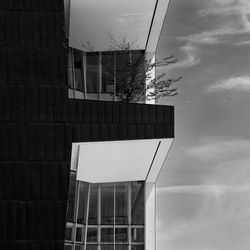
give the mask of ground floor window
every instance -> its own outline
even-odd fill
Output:
[[[140,181],[136,182],[104,183],[97,183],[93,184],[76,180],[76,172],[71,171],[69,193],[67,212],[67,219],[65,239],[65,250],[99,250],[103,249],[108,250],[144,250],[144,210],[144,182]]]

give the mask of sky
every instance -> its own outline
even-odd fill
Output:
[[[94,47],[96,51],[104,51],[109,49],[110,45],[110,35],[114,37],[118,40],[126,37],[127,40],[134,41],[138,48],[143,49],[146,44],[148,31],[150,26],[155,4],[155,0],[100,0],[76,0],[71,1],[70,12],[71,12],[70,19],[70,36],[69,43],[71,47],[77,48],[82,50],[86,49],[81,45],[89,43]],[[63,0],[67,2],[69,0]]]
[[[178,60],[176,64],[160,70],[166,72],[169,78],[184,77],[177,85],[179,96],[161,99],[160,104],[170,104],[175,106],[175,138],[164,167],[158,180],[157,199],[157,250],[248,250],[250,245],[250,115],[250,0],[171,0],[158,45],[157,58],[162,58],[174,54]]]

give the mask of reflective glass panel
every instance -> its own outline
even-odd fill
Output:
[[[98,208],[98,185],[96,184],[90,184],[90,196],[89,207],[89,211],[88,224],[91,225],[95,225],[97,224]]]
[[[116,244],[115,246],[115,250],[128,250],[128,245],[124,244]]]
[[[101,245],[101,250],[114,250],[114,245],[110,245],[106,244],[104,245],[105,244]]]
[[[85,224],[86,222],[86,208],[87,204],[88,188],[88,183],[84,182],[79,182],[79,199],[78,208],[77,223],[80,224]]]
[[[142,182],[132,182],[131,185],[131,224],[138,225],[143,225],[144,223],[144,183]]]
[[[97,228],[88,228],[87,233],[87,242],[97,242]]]
[[[114,52],[109,52],[105,53],[102,53],[102,92],[109,92],[113,93],[114,91],[114,56]]]
[[[86,79],[87,83],[87,92],[91,93],[94,92],[98,92],[99,90],[99,55],[94,53],[88,53],[87,56],[87,75]]]
[[[144,250],[144,245],[131,245],[131,250]]]
[[[113,242],[114,240],[114,229],[112,228],[101,228],[101,242]]]
[[[84,246],[82,245],[76,245],[75,248],[75,250],[84,250]]]
[[[115,242],[128,242],[128,228],[116,228],[115,231]]]
[[[113,224],[114,222],[114,184],[113,184],[107,183],[109,184],[102,184],[101,187],[101,224]]]
[[[76,230],[76,241],[79,242],[84,242],[84,227],[77,227]]]
[[[139,242],[143,243],[144,241],[144,228],[131,228],[131,241],[134,242]]]
[[[65,239],[69,241],[72,241],[73,225],[69,225],[67,224],[65,236]]]
[[[115,185],[115,224],[117,225],[121,224],[120,225],[128,224],[128,184],[126,183],[118,183],[116,184]]]
[[[82,68],[83,70],[83,64],[82,60],[83,56],[83,52],[78,50],[75,50],[74,48],[74,64],[75,82],[75,86],[74,86],[76,90],[82,91],[84,90],[83,83],[83,73]]]
[[[73,250],[73,245],[65,245],[64,249],[67,250]]]
[[[76,188],[76,172],[72,171],[70,173],[69,191],[68,199],[67,210],[67,221],[70,222],[74,222],[75,218],[74,219],[75,210],[75,206]]]
[[[75,89],[81,91],[83,91],[84,90],[82,76],[82,70],[78,68],[75,68],[74,73],[75,71]]]
[[[97,250],[97,245],[94,245],[90,244],[92,245],[89,244],[87,245],[86,246],[86,250]]]

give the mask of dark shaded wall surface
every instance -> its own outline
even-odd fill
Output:
[[[13,249],[56,250],[63,249],[64,241],[66,208],[68,188],[71,146],[72,142],[157,138],[172,138],[174,134],[174,114],[173,107],[167,106],[133,104],[67,99],[66,53],[64,27],[63,0],[1,0],[0,5],[0,249]]]

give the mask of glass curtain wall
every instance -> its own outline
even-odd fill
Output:
[[[84,92],[85,88],[87,93],[107,93],[112,94],[119,93],[122,84],[126,84],[129,75],[137,73],[134,69],[137,62],[139,62],[144,55],[144,50],[119,51],[97,52],[99,53],[91,52],[85,53],[85,54],[81,51],[71,48],[69,48],[68,61],[68,80],[69,88],[83,92]]]
[[[76,172],[71,171],[67,215],[67,220],[65,240],[65,250],[72,250],[140,250],[144,249],[144,182],[131,182],[109,183],[94,184],[85,182],[76,181]]]

